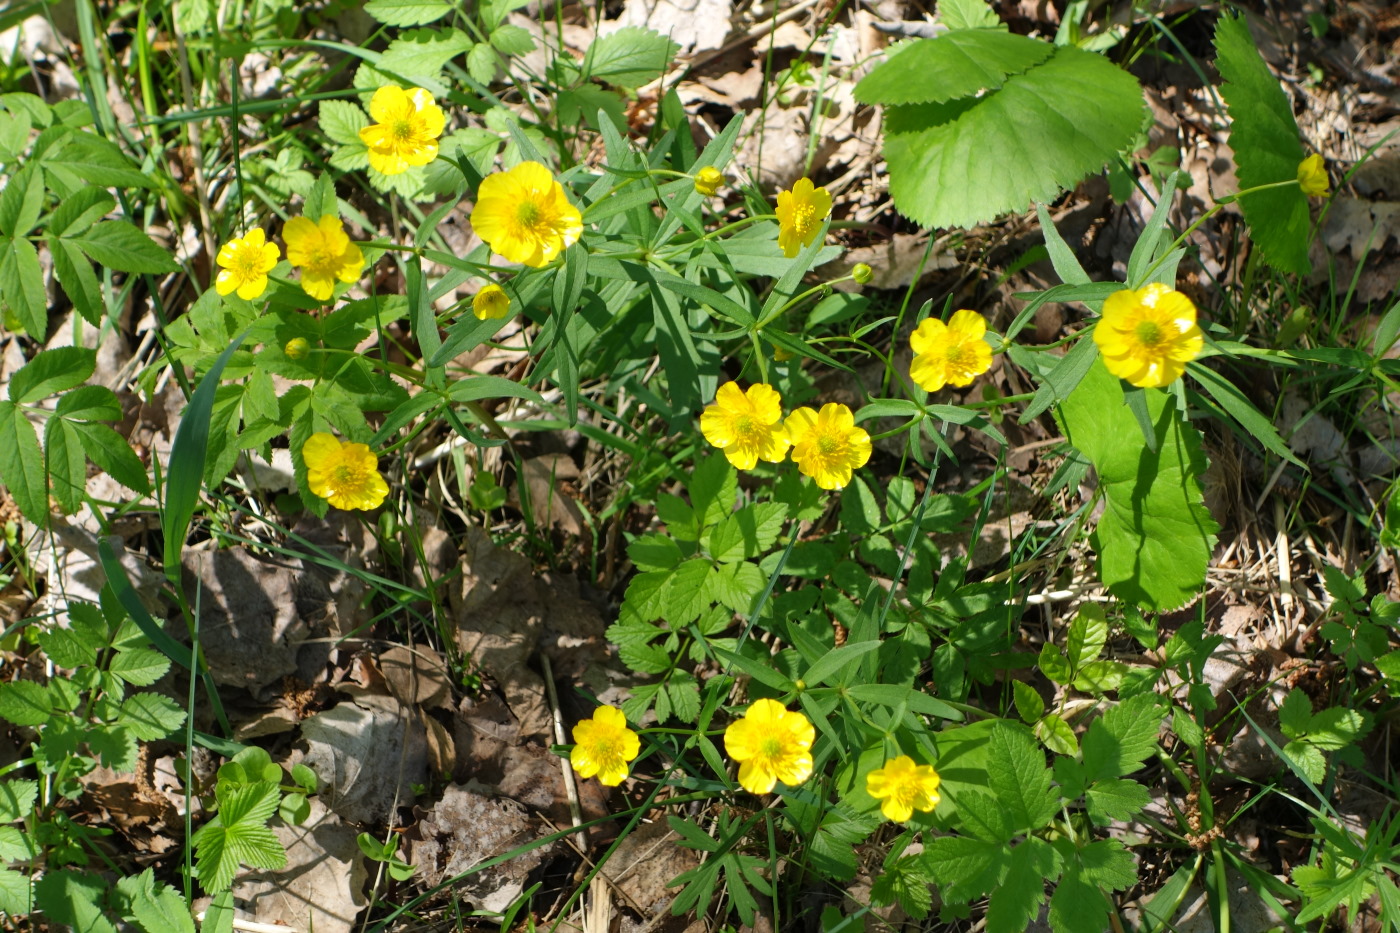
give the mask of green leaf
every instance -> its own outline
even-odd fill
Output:
[[[721,604],[734,612],[744,615],[751,614],[755,601],[765,588],[768,579],[754,563],[740,561],[719,566],[705,580],[705,598]]]
[[[198,830],[191,839],[196,851],[196,871],[202,887],[209,893],[228,888],[240,864],[255,868],[280,869],[286,865],[286,853],[276,836],[266,824],[276,810],[281,797],[277,784],[260,782],[237,787],[221,800],[219,812],[215,819]]]
[[[986,919],[987,933],[1025,933],[1045,898],[1045,881],[1057,871],[1058,856],[1048,843],[1036,837],[1029,837],[1021,844],[1011,849],[1004,878],[990,899]]]
[[[786,521],[787,507],[781,504],[769,502],[749,505],[731,514],[717,525],[709,534],[708,549],[716,560],[728,563],[757,557],[772,548]]]
[[[1031,723],[1039,719],[1045,712],[1044,701],[1038,692],[1030,685],[1018,680],[1012,680],[1014,704],[1018,714],[1024,722]]]
[[[1121,778],[1097,782],[1085,792],[1086,809],[1091,819],[1103,826],[1114,820],[1127,820],[1147,805],[1150,801],[1150,795],[1144,786],[1135,781]]]
[[[164,560],[166,576],[178,584],[181,570],[180,554],[204,483],[204,470],[208,454],[211,414],[223,370],[244,339],[243,334],[232,341],[201,380],[184,412],[173,441],[167,475],[165,508],[162,514],[162,531],[164,535]]]
[[[50,236],[46,239],[54,265],[55,274],[65,293],[73,303],[75,308],[84,319],[95,326],[100,326],[105,313],[105,305],[100,286],[89,259],[72,241]]]
[[[0,868],[0,910],[12,916],[19,917],[29,916],[34,910],[30,878],[19,872],[5,868]]]
[[[48,870],[34,885],[35,902],[43,907],[45,920],[51,925],[65,925],[85,933],[116,933],[116,928],[104,913],[109,887],[109,883],[94,875],[69,869]]]
[[[683,559],[683,555],[679,547],[671,537],[659,534],[648,534],[639,537],[627,545],[628,556],[640,571],[669,571],[678,565]]]
[[[10,308],[27,333],[40,342],[45,338],[47,330],[47,303],[43,283],[43,274],[36,249],[30,241],[21,238],[13,239],[0,238],[0,297]]]
[[[101,265],[124,272],[159,274],[179,271],[179,267],[170,254],[134,225],[124,220],[111,220],[98,223],[73,240],[86,254]]]
[[[126,699],[121,706],[121,722],[128,727],[137,738],[147,742],[165,738],[185,722],[185,712],[170,698],[154,693],[140,693]]]
[[[891,177],[891,192],[899,212],[926,227],[970,227],[1009,211],[1023,211],[1033,201],[1051,201],[1063,189],[1096,172],[1130,144],[1140,128],[1144,109],[1141,91],[1133,77],[1097,55],[1063,46],[1045,61],[979,97],[966,97],[950,102],[887,107],[885,153]]]
[[[1067,685],[1073,680],[1073,672],[1069,663],[1062,652],[1051,643],[1046,642],[1038,656],[1037,665],[1046,676],[1057,684]]]
[[[1159,727],[1167,711],[1156,703],[1155,694],[1148,693],[1135,696],[1112,708],[1090,726],[1083,740],[1084,762],[1087,780],[1091,782],[1125,776],[1137,770],[1156,750]]]
[[[1077,849],[1078,867],[1083,878],[1102,888],[1113,891],[1125,890],[1138,882],[1138,876],[1132,855],[1118,840],[1100,840]]]
[[[921,869],[943,888],[941,892],[945,902],[960,903],[988,894],[998,886],[1004,873],[1009,850],[1006,845],[963,836],[946,836],[932,839],[927,843],[924,853],[918,856]]]
[[[124,724],[116,723],[92,726],[85,732],[84,737],[91,751],[99,757],[103,766],[125,774],[134,771],[137,764],[138,748],[135,734]]]
[[[81,385],[91,376],[95,368],[96,351],[79,347],[64,347],[42,351],[14,375],[9,384],[8,393],[11,400],[21,404],[29,404]]]
[[[7,780],[0,783],[0,824],[6,824],[18,821],[29,815],[37,800],[38,792],[38,782],[30,780]]]
[[[380,22],[390,26],[405,27],[422,25],[434,22],[451,12],[453,8],[452,4],[446,0],[369,0],[364,5],[364,10]]]
[[[1107,898],[1098,886],[1083,877],[1083,873],[1077,863],[1071,861],[1064,872],[1051,897],[1049,912],[1050,928],[1058,933],[1100,933],[1109,928],[1108,915],[1111,908]]]
[[[363,109],[356,105],[347,101],[335,100],[325,100],[320,103],[319,112],[319,125],[331,140],[346,145],[365,147],[358,135],[358,131],[369,124],[369,119]]]
[[[1224,81],[1222,88],[1232,122],[1230,144],[1236,160],[1238,181],[1242,190],[1272,183],[1294,181],[1304,156],[1291,103],[1255,46],[1244,18],[1227,16],[1219,18],[1216,29],[1217,68]],[[1251,238],[1269,264],[1283,271],[1304,275],[1312,270],[1308,255],[1309,212],[1307,198],[1296,184],[1247,194],[1238,201],[1250,228]]]
[[[45,464],[54,498],[67,514],[75,513],[83,501],[86,481],[86,463],[76,425],[61,418],[50,418],[45,427]]]
[[[1199,479],[1205,468],[1200,432],[1183,422],[1165,391],[1152,389],[1144,392],[1159,443],[1156,452],[1146,450],[1133,415],[1124,407],[1122,384],[1096,361],[1072,394],[1061,405],[1056,416],[1071,443],[1089,458],[1098,472],[1106,507],[1091,540],[1099,554],[1099,576],[1115,595],[1150,610],[1167,611],[1184,605],[1199,594],[1218,527],[1204,505]]]
[[[34,426],[14,402],[0,402],[0,478],[26,518],[37,525],[47,524],[49,509],[49,488],[43,477],[43,453],[39,448],[39,436],[35,433]]]
[[[437,76],[448,61],[471,50],[475,43],[462,30],[450,28],[446,29],[419,29],[403,32],[389,44],[376,66],[381,71],[409,76],[418,75]],[[323,103],[322,118],[324,130],[325,111]]]
[[[1307,695],[1300,689],[1295,688],[1289,692],[1279,709],[1280,728],[1289,739],[1298,738],[1308,733],[1312,715],[1312,704]]]
[[[1001,87],[1009,77],[1023,73],[1048,59],[1055,50],[1051,44],[1002,31],[977,29],[951,32],[936,38],[916,40],[902,47],[860,81],[855,90],[855,99],[868,104],[897,105],[933,102],[940,103],[974,96],[983,91],[993,91]]]
[[[46,722],[53,710],[53,703],[48,691],[44,686],[30,681],[16,681],[0,684],[0,716],[14,724],[22,726],[39,726]]]
[[[1078,753],[1079,747],[1073,728],[1061,717],[1054,713],[1048,713],[1036,721],[1032,727],[1035,737],[1051,751],[1061,755],[1074,755]]]
[[[659,78],[669,66],[680,46],[654,30],[638,26],[628,26],[597,39],[590,48],[584,62],[584,77],[592,77],[623,88],[637,88]]]
[[[501,54],[518,56],[527,54],[536,48],[535,41],[527,30],[519,26],[508,24],[499,26],[490,33],[489,40],[492,46],[498,50]]]
[[[94,185],[105,187],[154,187],[156,183],[154,176],[138,169],[115,143],[87,132],[65,127],[53,127],[42,135],[55,134],[54,142],[40,155],[40,163],[49,177],[50,188],[74,191]],[[36,152],[40,149],[36,141]]]
[[[87,457],[105,472],[127,488],[139,493],[148,493],[152,487],[145,466],[123,437],[107,425],[91,423],[80,423],[74,425],[78,433],[78,438]]]
[[[79,614],[71,617],[71,627],[55,627],[40,633],[37,639],[45,653],[57,666],[70,669],[95,663],[98,651],[106,645],[106,629],[104,624],[100,629],[91,627]],[[0,823],[7,822],[0,818]]]
[[[57,237],[66,237],[82,233],[107,214],[116,209],[116,201],[105,189],[94,186],[86,186],[60,202],[51,213],[45,228],[46,235]]]
[[[1322,751],[1336,751],[1353,744],[1370,731],[1370,719],[1363,711],[1341,707],[1327,709],[1313,716],[1309,728],[1308,742]]]
[[[1005,28],[993,9],[981,0],[939,0],[937,9],[940,22],[951,30],[1000,28]]]
[[[887,906],[897,902],[905,912],[915,919],[924,919],[932,908],[932,894],[930,886],[933,881],[923,863],[917,856],[903,856],[885,866],[883,873],[874,880],[870,894],[872,906]]]
[[[136,923],[146,933],[195,933],[194,922],[188,906],[181,895],[171,886],[155,881],[153,868],[148,868],[140,874],[120,878],[115,885],[118,893],[125,901],[125,918]]]
[[[44,186],[37,167],[32,162],[10,175],[4,190],[0,192],[0,233],[7,237],[21,237],[27,235],[37,224],[43,202]]]
[[[1068,632],[1066,654],[1073,669],[1077,671],[1098,657],[1107,642],[1108,626],[1103,605],[1098,603],[1085,603],[1080,608]]]
[[[1188,370],[1197,383],[1248,433],[1272,453],[1304,469],[1309,468],[1296,457],[1280,436],[1271,421],[1258,410],[1243,392],[1225,377],[1204,365],[1193,361],[1188,364]]]
[[[1017,832],[1030,832],[1040,829],[1057,810],[1059,797],[1051,791],[1051,772],[1045,763],[1045,756],[1027,729],[1011,722],[998,722],[992,730],[988,743],[988,787],[995,795],[1010,822],[1010,829]]]
[[[700,528],[707,528],[732,512],[737,494],[737,472],[723,456],[714,455],[700,458],[685,487],[691,499],[693,512]],[[658,512],[663,521],[670,520]]]
[[[817,661],[804,673],[803,678],[810,687],[824,684],[841,674],[853,672],[860,658],[879,648],[881,643],[877,640],[848,644],[833,648]]]
[[[482,84],[488,84],[493,81],[500,62],[499,57],[493,48],[487,43],[478,43],[471,50],[468,56],[468,72],[473,79]]]

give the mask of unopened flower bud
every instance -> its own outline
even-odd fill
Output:
[[[289,359],[296,360],[300,360],[306,358],[309,353],[310,347],[308,340],[301,337],[297,337],[288,341],[284,347],[284,353]]]
[[[477,292],[473,298],[473,313],[480,320],[505,318],[509,314],[510,298],[499,285],[492,283],[486,285]]]
[[[694,177],[695,190],[706,197],[715,195],[724,182],[724,176],[722,172],[713,166],[705,166],[697,171]]]
[[[873,270],[871,266],[865,263],[857,263],[851,270],[852,279],[857,283],[863,285],[869,283],[873,277]]]

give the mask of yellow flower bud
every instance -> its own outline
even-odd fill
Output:
[[[480,320],[505,318],[509,314],[510,298],[499,285],[492,283],[486,285],[477,292],[473,298],[473,313]]]
[[[705,196],[714,196],[724,182],[724,176],[722,172],[713,166],[705,166],[697,171],[694,177],[695,190]]]
[[[859,284],[867,284],[873,279],[873,271],[872,267],[865,263],[857,263],[853,268],[851,272],[852,279]]]
[[[306,358],[309,353],[310,347],[309,343],[306,338],[297,337],[288,341],[284,347],[284,353],[289,359],[296,360],[300,360]]]
[[[1298,166],[1297,179],[1301,189],[1306,196],[1313,197],[1326,197],[1329,192],[1329,180],[1325,167],[1323,157],[1316,153],[1304,159]]]

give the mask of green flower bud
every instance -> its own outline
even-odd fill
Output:
[[[857,263],[853,268],[851,272],[852,279],[859,284],[867,284],[873,279],[873,270],[871,266],[865,263]]]

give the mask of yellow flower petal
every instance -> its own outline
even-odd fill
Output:
[[[803,713],[788,710],[775,700],[763,699],[754,702],[742,718],[730,724],[724,735],[724,745],[729,756],[740,763],[738,779],[742,787],[754,794],[770,793],[779,780],[792,787],[803,783],[811,776],[813,765],[810,749],[815,739],[815,729]]]
[[[935,809],[940,799],[938,792],[940,777],[930,765],[917,765],[908,755],[901,755],[886,762],[883,768],[867,773],[866,789],[871,796],[881,800],[881,811],[886,818],[896,822],[904,822],[911,818],[914,811],[929,812]]]
[[[701,432],[708,442],[724,451],[726,457],[737,469],[746,470],[754,468],[759,460],[777,463],[785,459],[789,444],[787,434],[782,425],[781,398],[779,393],[767,384],[754,384],[745,392],[731,381],[718,389],[715,403],[707,407],[701,414]]]
[[[628,727],[623,713],[616,708],[604,706],[596,710],[592,719],[580,721],[572,731],[575,744],[570,753],[571,765],[580,777],[587,778],[597,776],[601,784],[615,787],[627,776],[630,762],[641,752],[639,736]]]
[[[377,459],[367,445],[342,441],[327,433],[319,432],[312,435],[302,447],[302,456],[306,466],[308,488],[313,494],[326,499],[336,508],[369,510],[378,507],[388,494],[388,486],[377,468]]]
[[[839,490],[849,483],[854,469],[866,465],[872,453],[872,443],[867,432],[854,424],[853,414],[847,406],[837,403],[826,403],[818,413],[806,407],[795,410],[784,423],[792,446],[792,458],[803,474],[813,477],[819,487],[828,490]]]
[[[510,261],[536,267],[544,266],[579,239],[583,229],[581,213],[568,200],[562,187],[545,166],[528,160],[505,172],[495,173],[482,181],[471,217],[472,226],[493,251]]]
[[[991,346],[985,339],[986,321],[979,313],[968,310],[958,310],[946,324],[933,318],[924,320],[910,337],[910,344],[915,356],[911,363],[910,374],[914,382],[926,391],[935,392],[947,385],[966,386],[978,375],[990,368],[992,357]]]
[[[268,274],[277,264],[281,252],[276,245],[266,242],[264,233],[261,228],[253,227],[243,236],[222,245],[216,257],[216,264],[221,268],[215,279],[215,290],[222,296],[236,291],[239,297],[250,300],[260,297],[268,286]]]
[[[437,138],[445,129],[445,115],[425,89],[413,88],[406,92],[396,85],[386,85],[375,92],[369,106],[370,117],[377,122],[361,129],[358,136],[368,149],[368,159],[372,168],[386,175],[399,174],[414,166],[426,165],[437,157],[439,149]]]
[[[815,188],[810,180],[804,177],[796,182],[791,190],[780,191],[777,197],[776,213],[779,221],[779,246],[788,258],[794,258],[801,247],[810,245],[820,233],[822,222],[831,212],[832,198],[825,187]]]
[[[1195,358],[1203,349],[1203,334],[1196,322],[1196,308],[1185,295],[1159,283],[1152,283],[1139,290],[1125,289],[1114,293],[1105,300],[1102,316],[1094,329],[1094,339],[1109,372],[1137,387],[1164,387],[1182,376],[1186,363]]]

